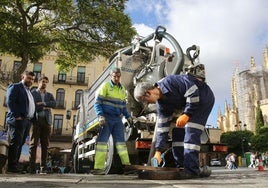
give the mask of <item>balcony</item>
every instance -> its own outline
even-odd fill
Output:
[[[53,78],[53,84],[59,84],[76,85],[80,85],[87,86],[88,84],[88,82],[89,78],[87,77],[78,77],[74,76],[58,75],[54,75]]]
[[[56,105],[55,109],[66,109],[66,101],[56,101]]]

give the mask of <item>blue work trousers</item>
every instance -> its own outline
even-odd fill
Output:
[[[200,139],[202,132],[202,130],[186,126],[183,130],[183,128],[174,128],[172,132],[172,142],[174,143],[172,149],[174,158],[177,166],[179,167],[183,166],[185,170],[192,174],[198,175],[199,171],[199,155],[201,143]]]
[[[124,126],[120,117],[112,117],[106,116],[106,123],[105,125],[101,127],[100,132],[98,137],[97,142],[108,142],[108,140],[111,134],[113,137],[114,143],[120,143],[125,142],[124,133]]]

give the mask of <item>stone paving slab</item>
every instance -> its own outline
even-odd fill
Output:
[[[212,175],[207,178],[194,179],[182,180],[144,180],[138,179],[138,176],[134,174],[128,175],[103,175],[81,174],[33,174],[35,175],[27,174],[0,174],[0,188],[14,188],[29,187],[33,188],[42,187],[73,187],[78,188],[82,187],[111,188],[115,187],[118,188],[136,188],[140,187],[153,188],[201,188],[213,188],[217,187],[238,188],[242,187],[251,188],[267,187],[268,183],[268,170],[263,171],[259,171],[256,169],[245,168],[241,168],[232,171],[222,168],[218,168],[212,169]]]

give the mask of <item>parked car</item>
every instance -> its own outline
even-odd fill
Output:
[[[213,159],[211,159],[210,164],[210,166],[221,166],[221,161],[219,159],[215,158]]]

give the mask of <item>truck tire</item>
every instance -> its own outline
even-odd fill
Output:
[[[134,127],[130,125],[125,125],[125,141],[129,141],[134,140],[138,137],[138,130]]]
[[[74,167],[72,168],[74,168],[74,172],[77,173],[81,173],[79,166],[78,151],[78,145],[76,145],[74,154],[73,159],[73,163]]]
[[[115,149],[114,143],[112,135],[109,138],[107,145],[108,145],[108,149],[107,153],[105,169],[104,168],[105,174],[111,173],[111,169],[114,157],[114,153]]]
[[[93,166],[93,162],[92,162],[88,159],[79,159],[78,156],[78,145],[76,145],[75,150],[73,157],[73,167],[74,173],[89,173],[91,169],[92,171]]]

